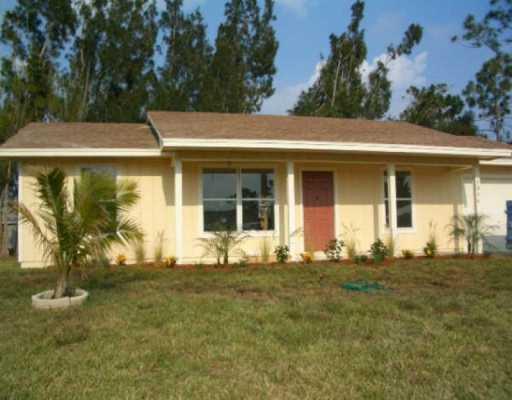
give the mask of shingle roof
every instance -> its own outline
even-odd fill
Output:
[[[5,142],[1,147],[7,149],[48,149],[52,148],[61,149],[95,148],[100,149],[158,149],[159,146],[149,126],[145,124],[117,123],[30,123]]]
[[[475,148],[492,149],[512,149],[511,146],[477,137],[456,136],[406,122],[310,117],[231,114],[192,112],[182,112],[150,111],[147,116],[164,139],[250,139],[315,141],[345,143],[366,143]]]

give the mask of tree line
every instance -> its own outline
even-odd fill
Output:
[[[0,33],[0,41],[9,48],[10,54],[2,59],[0,74],[1,99],[0,134],[5,138],[29,121],[52,121],[133,122],[143,120],[145,109],[247,113],[259,111],[263,100],[274,93],[273,80],[276,70],[274,61],[278,46],[273,25],[275,17],[273,0],[265,0],[262,5],[256,0],[229,0],[225,5],[224,19],[218,28],[214,46],[208,41],[207,28],[200,10],[186,13],[183,8],[183,0],[165,0],[164,10],[159,13],[154,0],[99,0],[81,1],[59,0],[34,0],[29,2],[19,0],[13,9],[6,12]],[[159,65],[154,61],[160,56],[164,61]]]
[[[226,0],[223,17],[213,41],[209,40],[206,23],[199,8],[190,12],[184,11],[183,0],[165,0],[161,11],[153,0],[18,0],[10,11],[6,11],[0,30],[0,42],[9,50],[0,63],[0,142],[30,121],[138,122],[143,120],[146,109],[240,113],[254,113],[260,111],[263,101],[274,94],[275,60],[278,49],[275,27],[274,0]],[[496,140],[504,140],[508,134],[507,123],[510,113],[510,93],[512,82],[511,44],[512,0],[489,0],[489,12],[480,19],[470,14],[463,23],[463,33],[452,40],[470,47],[486,47],[492,55],[461,93],[451,93],[448,84],[442,82],[423,87],[410,87],[407,92],[411,102],[397,118],[455,134],[475,135],[479,131],[477,123],[486,120]],[[323,60],[319,76],[312,86],[301,93],[290,113],[296,115],[377,119],[389,118],[392,87],[389,77],[389,64],[398,57],[410,54],[421,42],[423,30],[419,24],[411,24],[397,43],[389,45],[373,69],[364,74],[362,68],[368,54],[363,26],[365,1],[356,0],[351,7],[351,17],[345,32],[329,36],[329,53]]]

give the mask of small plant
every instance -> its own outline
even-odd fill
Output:
[[[212,232],[212,236],[207,238],[200,238],[199,240],[204,251],[204,254],[215,258],[217,262],[217,266],[221,264],[221,259],[223,265],[229,264],[229,258],[233,252],[248,236],[236,231],[228,229],[223,229],[220,226],[220,230]]]
[[[352,259],[357,265],[366,264],[368,261],[368,256],[364,254],[360,255],[355,255]]]
[[[313,254],[309,252],[303,252],[305,253],[301,253],[301,258],[304,264],[310,264],[313,262],[314,258],[313,259]]]
[[[431,221],[429,224],[429,228],[430,232],[428,241],[423,249],[423,251],[426,257],[430,258],[434,258],[437,254],[438,246],[437,247],[436,229],[436,225]]]
[[[143,265],[145,261],[146,255],[145,251],[144,240],[141,238],[135,245],[135,252],[134,250],[136,262],[139,265]]]
[[[450,235],[453,239],[457,240],[462,237],[466,240],[467,252],[472,258],[478,251],[480,243],[486,242],[486,237],[494,231],[496,227],[487,223],[487,216],[475,214],[469,214],[471,215],[455,216],[454,215],[452,224],[450,226]]]
[[[154,262],[156,266],[157,266],[161,265],[163,257],[163,250],[164,232],[160,231],[157,235],[155,243],[154,258]]]
[[[289,253],[290,251],[288,246],[286,245],[280,245],[275,248],[274,253],[276,256],[277,262],[283,264],[287,262],[289,258]]]
[[[396,252],[396,242],[393,236],[391,235],[390,234],[387,238],[385,245],[386,245],[387,249],[387,257],[394,257]]]
[[[263,238],[260,242],[260,254],[261,262],[265,264],[269,263],[270,259],[271,247],[268,239],[267,238]]]
[[[432,258],[436,257],[437,253],[437,243],[435,239],[436,238],[431,238],[426,244],[426,245],[423,250],[424,253],[426,257],[431,258]]]
[[[172,256],[171,256],[164,258],[164,266],[167,268],[174,268],[176,265],[177,261],[176,257]]]
[[[413,259],[414,257],[414,253],[410,250],[405,249],[403,250],[402,251],[402,257],[405,259]]]
[[[389,252],[389,250],[381,239],[377,239],[371,246],[370,251],[372,258],[375,263],[379,263],[383,262],[386,258]]]
[[[239,268],[244,268],[248,267],[249,261],[249,259],[246,253],[244,252],[242,252],[242,256],[240,257],[238,262],[234,265]]]
[[[344,245],[344,241],[337,239],[334,239],[330,240],[324,252],[329,261],[339,262],[340,261],[342,257],[342,253]]]
[[[116,262],[118,266],[124,266],[126,265],[127,257],[123,254],[119,254],[116,258]]]
[[[350,226],[343,225],[344,234],[344,242],[348,259],[354,260],[357,255],[357,251],[358,243],[356,235],[359,230],[351,224]]]

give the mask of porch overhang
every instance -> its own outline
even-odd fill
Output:
[[[160,138],[162,150],[172,151],[181,150],[227,150],[250,151],[275,151],[308,152],[346,153],[365,154],[381,154],[404,155],[435,156],[469,158],[475,158],[481,160],[492,160],[500,158],[512,158],[512,151],[507,149],[460,147],[452,147],[371,143],[346,143],[311,141],[267,140],[244,140],[222,139],[204,139]]]

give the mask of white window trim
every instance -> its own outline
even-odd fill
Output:
[[[227,169],[231,169],[235,171],[236,177],[236,216],[237,232],[246,234],[251,237],[279,237],[279,200],[278,175],[275,166],[268,167],[242,166],[203,166],[200,168],[198,181],[199,189],[199,227],[200,237],[204,238],[213,237],[212,232],[204,231],[204,215],[203,178],[204,170]],[[242,181],[241,177],[242,170],[257,170],[264,169],[271,170],[274,175],[274,230],[243,230],[242,186]],[[206,199],[206,201],[211,200],[217,199]],[[257,197],[255,200],[261,199]]]
[[[411,209],[412,217],[411,215],[412,227],[397,227],[397,231],[400,233],[416,233],[417,228],[416,219],[416,205],[415,192],[416,194],[415,185],[415,180],[413,170],[408,168],[397,168],[395,173],[402,172],[407,172],[410,174],[411,184]],[[380,195],[382,206],[381,226],[383,227],[383,232],[387,234],[391,234],[391,230],[389,226],[386,226],[385,193],[384,186],[386,182],[386,178],[384,174],[386,172],[386,168],[381,170],[380,187],[381,187],[380,191],[381,195]],[[397,197],[395,201],[404,200],[410,200],[407,198],[401,198]]]

